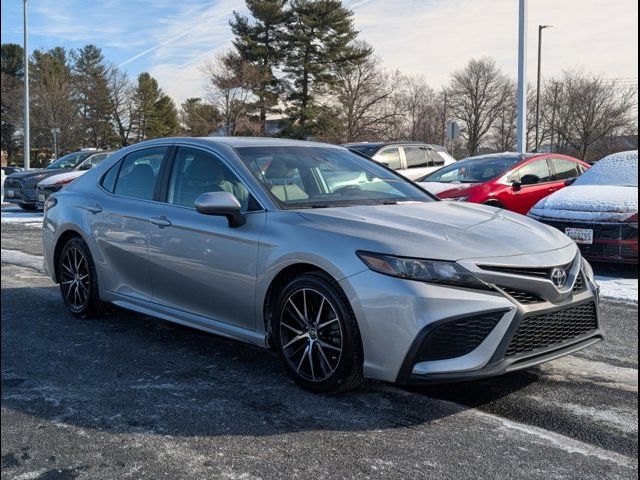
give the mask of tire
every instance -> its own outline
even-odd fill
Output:
[[[19,208],[20,208],[25,211],[35,211],[37,210],[37,206],[36,205],[28,204],[18,204]]]
[[[327,275],[318,272],[304,274],[292,279],[280,293],[275,305],[273,329],[276,345],[288,373],[301,387],[316,393],[335,393],[350,390],[359,386],[363,380],[363,358],[361,338],[356,319],[347,298],[335,281]],[[305,314],[305,303],[308,309]]]
[[[70,313],[79,318],[96,317],[100,316],[104,313],[106,304],[100,300],[96,270],[89,250],[84,240],[78,237],[73,237],[65,244],[60,254],[58,262],[58,278],[63,301]]]
[[[496,200],[489,200],[484,203],[484,205],[485,205],[501,209],[503,209],[505,208],[503,204],[500,202]]]

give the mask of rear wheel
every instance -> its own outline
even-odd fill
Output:
[[[99,298],[97,278],[95,267],[87,245],[82,239],[76,237],[69,240],[64,246],[59,258],[58,273],[62,298],[67,308],[74,316],[81,317],[98,316],[103,313],[105,304]]]
[[[306,389],[319,393],[336,392],[355,388],[363,381],[362,366],[363,357],[360,336],[355,317],[345,295],[332,278],[320,273],[308,273],[300,276],[291,281],[280,293],[276,307],[273,330],[279,352],[284,361],[287,370],[294,380]]]

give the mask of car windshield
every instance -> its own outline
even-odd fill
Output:
[[[276,147],[262,146],[264,147],[241,147],[236,149],[240,157],[275,200],[281,209],[291,209],[393,204],[405,202],[430,202],[435,200],[423,191],[404,179],[374,162],[358,156],[344,149],[324,147],[280,146]]]
[[[46,167],[46,169],[72,169],[79,165],[82,161],[92,154],[91,152],[73,152],[58,159],[53,162]]]
[[[107,153],[102,153],[100,154],[95,154],[84,160],[78,165],[77,170],[87,170],[97,165],[107,158],[109,154]]]
[[[343,146],[348,149],[362,154],[371,158],[381,146],[380,144],[348,144]]]
[[[522,160],[522,157],[515,155],[508,156],[474,157],[459,161],[424,177],[417,181],[424,182],[433,182],[450,183],[454,182],[463,183],[482,183],[490,181],[498,177]]]

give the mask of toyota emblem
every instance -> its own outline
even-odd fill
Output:
[[[565,286],[567,281],[568,276],[566,271],[561,268],[555,268],[551,274],[551,279],[553,283],[557,288],[561,288]]]

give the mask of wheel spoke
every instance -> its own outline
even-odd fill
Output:
[[[339,321],[340,320],[336,317],[333,318],[317,326],[317,329],[320,330],[334,323]]]
[[[307,345],[304,352],[303,353],[299,363],[298,364],[296,371],[299,372],[301,368],[305,358],[307,358],[307,353],[309,349],[309,345]]]
[[[327,357],[326,356],[322,347],[319,343],[316,343],[317,347],[323,361],[329,369],[330,373],[333,369]]]
[[[299,335],[298,335],[288,342],[287,344],[283,345],[283,348],[287,348],[293,344],[301,340],[308,338],[308,334],[304,333]]]
[[[310,344],[308,348],[307,353],[309,360],[310,368],[311,372],[312,380],[315,381],[315,372],[313,358],[313,344],[314,343]]]
[[[297,335],[299,335],[303,333],[301,330],[296,329],[293,327],[282,321],[281,322],[281,326],[284,327],[293,332]]]
[[[320,305],[320,306],[317,313],[315,321],[315,325],[318,326],[321,316],[325,302],[325,299],[323,295]]]
[[[293,316],[297,318],[297,319],[301,321],[303,326],[308,326],[308,324],[306,320],[306,317],[302,314],[298,308],[292,300],[291,296],[288,301],[288,305],[289,303],[294,309],[296,314],[298,314]]]
[[[308,319],[308,311],[307,306],[306,289],[304,289],[302,290],[303,298],[303,303],[304,317],[305,323],[309,324]]]
[[[331,345],[321,340],[318,340],[318,343],[321,347],[329,349],[340,352],[342,351],[342,349],[338,347]]]

